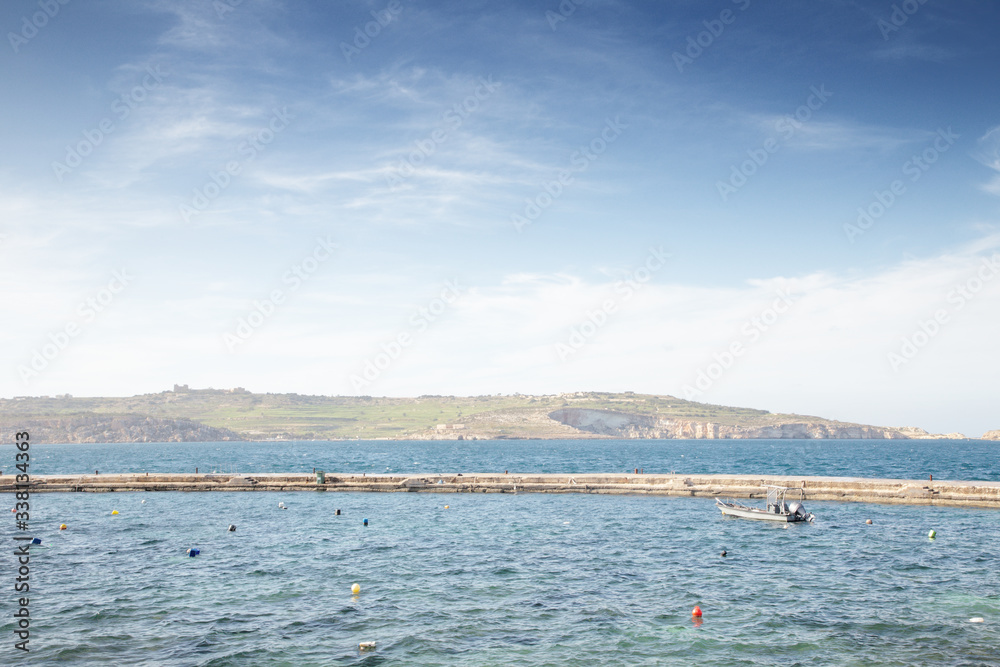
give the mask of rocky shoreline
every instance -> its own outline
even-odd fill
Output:
[[[911,429],[915,435],[903,434],[900,429],[852,424],[841,424],[821,422],[795,422],[753,427],[616,412],[612,411],[574,408],[565,408],[551,413],[549,417],[563,424],[600,436],[631,439],[870,439],[908,439],[916,437],[915,432],[927,433],[919,429]],[[960,434],[955,434],[960,438],[965,438]]]

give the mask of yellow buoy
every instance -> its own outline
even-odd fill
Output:
[[[120,513],[116,510],[114,510],[110,513],[113,515],[117,515]]]
[[[934,539],[936,536],[936,531],[934,530],[930,530],[928,534],[929,539]]]
[[[360,585],[358,583],[354,583],[351,587],[351,592],[356,595],[360,593],[361,589]]]
[[[450,506],[449,505],[445,505],[444,507],[445,509],[449,509]]]
[[[67,525],[66,524],[62,524],[59,526],[59,530],[65,530],[67,529]]]

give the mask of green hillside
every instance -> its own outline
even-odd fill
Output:
[[[327,439],[432,437],[447,425],[458,425],[491,437],[573,437],[578,431],[546,417],[550,412],[568,407],[599,410],[751,428],[800,421],[835,424],[829,420],[795,415],[770,414],[766,411],[696,403],[669,396],[583,392],[562,395],[424,396],[409,398],[316,396],[293,394],[256,394],[241,390],[188,390],[182,386],[176,390],[125,398],[29,397],[0,400],[0,419],[12,429],[19,419],[46,420],[86,415],[149,417],[164,420],[189,420],[212,428],[227,429],[246,439]]]

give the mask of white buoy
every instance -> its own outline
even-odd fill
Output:
[[[985,618],[981,617],[974,617],[969,619],[969,622],[974,623],[983,623]]]

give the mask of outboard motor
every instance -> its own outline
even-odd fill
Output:
[[[798,502],[793,502],[789,507],[789,512],[797,517],[801,520],[806,519],[807,513],[802,503]]]

